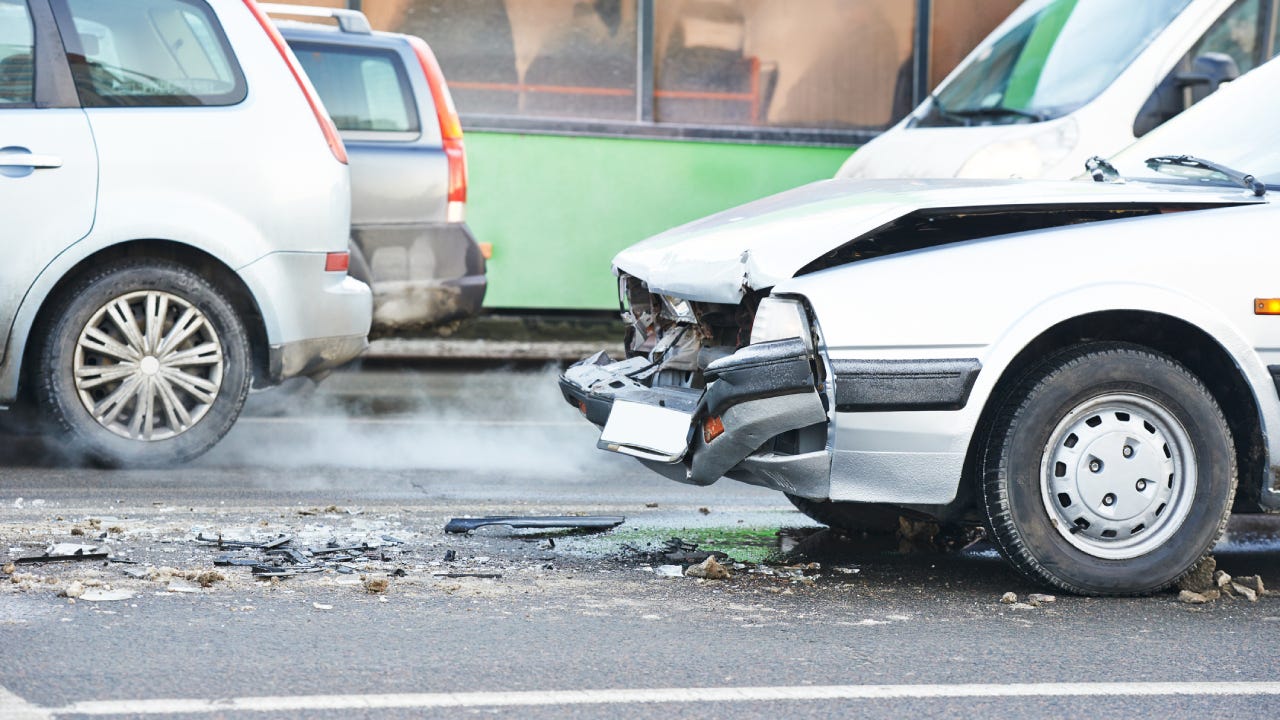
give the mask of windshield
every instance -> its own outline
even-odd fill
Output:
[[[1155,163],[1159,170],[1150,167],[1146,161],[1154,157],[1189,155],[1253,175],[1271,186],[1280,185],[1280,145],[1275,140],[1274,119],[1280,116],[1280,62],[1272,60],[1234,81],[1223,85],[1217,92],[1142,138],[1112,158],[1112,163],[1120,174],[1126,177],[1146,179],[1181,179],[1222,184],[1229,182],[1218,173],[1204,172]]]
[[[1147,0],[1125,3],[1122,11],[1115,0],[1029,0],[1014,13],[1001,36],[981,46],[965,67],[936,93],[927,114],[916,122],[920,126],[1026,123],[1055,118],[1073,112],[1103,92],[1192,0]]]

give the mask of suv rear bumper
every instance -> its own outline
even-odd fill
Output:
[[[473,235],[466,223],[409,223],[405,224],[367,225],[353,228],[353,275],[371,284],[374,300],[374,327],[376,331],[387,332],[437,325],[473,316],[480,310],[487,287],[485,260]]]
[[[297,375],[311,375],[333,368],[359,356],[367,346],[367,337],[372,315],[371,293],[367,285],[343,273],[325,271],[326,252],[279,252],[272,253],[241,269],[239,273],[257,303],[266,333],[268,356],[268,377],[273,384]]]
[[[603,430],[597,447],[635,457],[652,469],[675,480],[700,485],[710,484],[725,476],[807,497],[826,498],[830,487],[831,453],[825,442],[829,408],[814,379],[812,354],[799,339],[750,345],[706,368],[707,387],[703,390],[675,387],[650,387],[657,367],[641,356],[615,363],[603,352],[571,366],[559,379],[565,399]],[[783,435],[819,426],[821,441],[817,448],[779,442]]]

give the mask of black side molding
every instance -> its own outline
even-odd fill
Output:
[[[1272,379],[1277,391],[1277,394],[1280,395],[1280,365],[1268,365],[1267,369]]]
[[[981,368],[978,359],[934,359],[930,360],[833,360],[832,365],[836,380],[836,398],[837,412],[928,410],[958,410],[965,406]]]

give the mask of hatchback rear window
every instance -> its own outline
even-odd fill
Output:
[[[203,0],[53,0],[82,105],[89,107],[219,106],[240,103],[247,94],[244,77],[216,18]]]
[[[385,50],[328,46],[315,43],[295,42],[290,44],[339,130],[391,133],[416,133],[421,130],[407,75],[397,53]]]
[[[34,48],[32,25],[25,0],[0,0],[0,107],[16,105],[30,105],[33,101],[34,77],[33,52]]]

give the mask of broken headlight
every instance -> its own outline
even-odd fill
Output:
[[[808,348],[812,349],[812,336],[803,304],[797,300],[767,297],[759,303],[753,322],[750,339],[752,344],[784,339],[799,338],[803,340]]]
[[[684,299],[666,295],[661,295],[662,309],[662,316],[678,322],[697,323],[697,317],[690,302]]]

